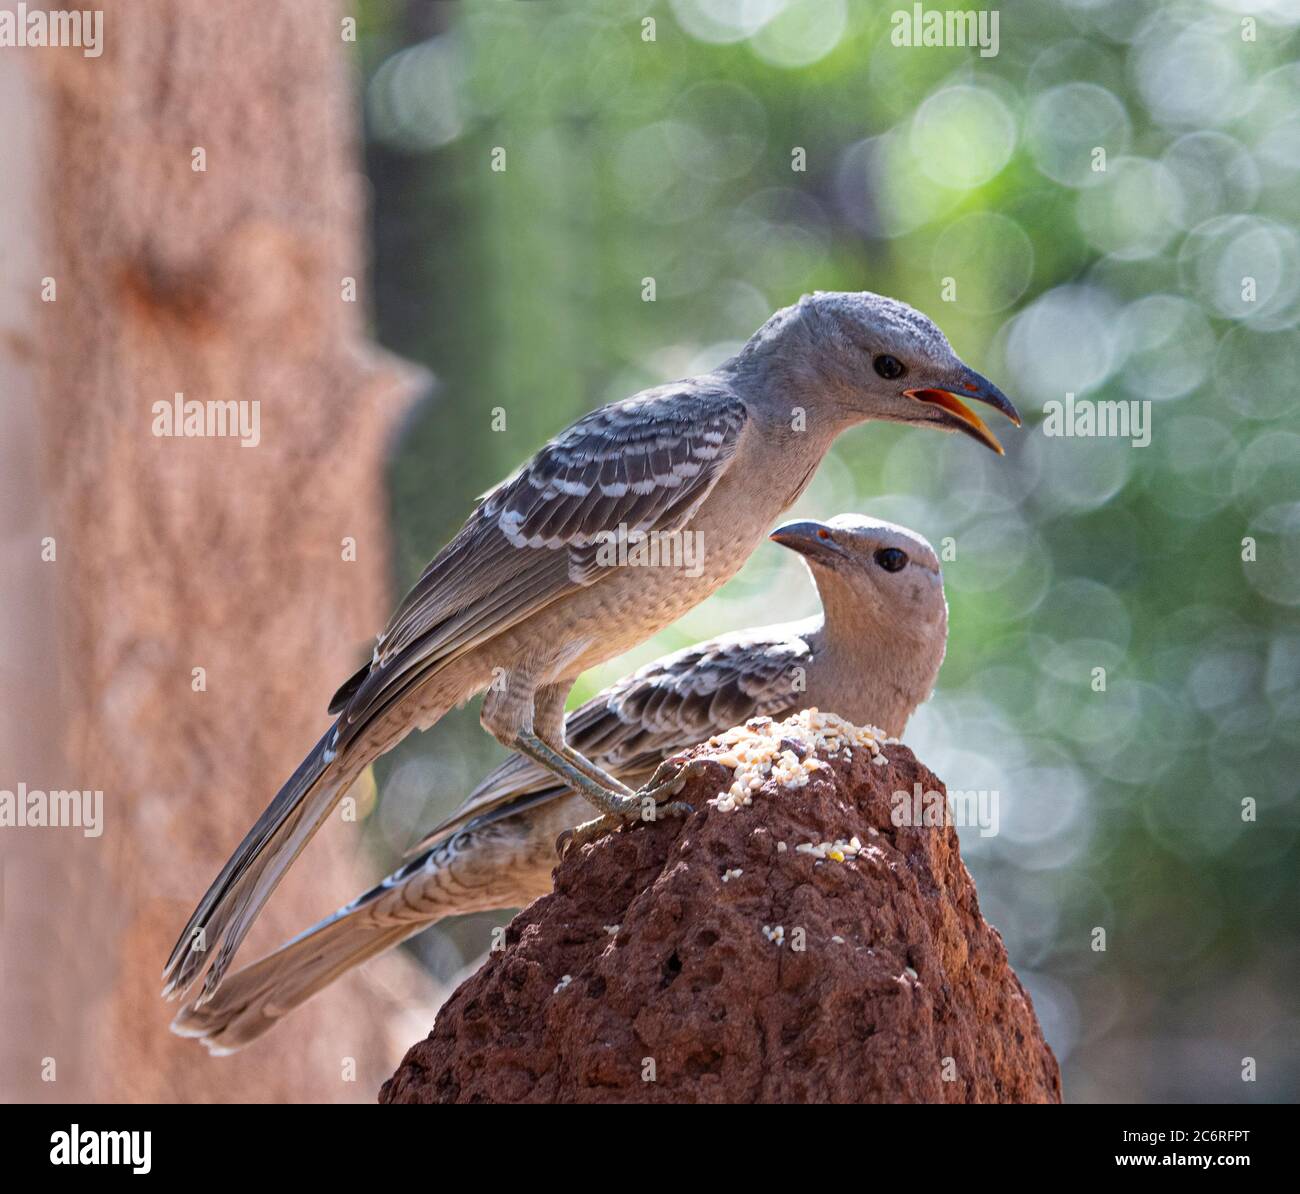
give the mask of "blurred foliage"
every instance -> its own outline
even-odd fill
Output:
[[[774,311],[810,289],[873,289],[908,300],[936,318],[964,358],[999,382],[1030,416],[1000,461],[967,440],[869,424],[843,438],[796,510],[820,516],[856,509],[895,519],[957,549],[946,569],[952,636],[937,694],[908,727],[907,741],[951,786],[1001,793],[1000,835],[962,834],[985,914],[1001,931],[1064,1066],[1069,1099],[1265,1100],[1296,1094],[1297,751],[1300,746],[1300,516],[1294,395],[1300,364],[1300,121],[1295,0],[1063,0],[1001,7],[999,53],[891,45],[890,7],[833,0],[391,3],[363,2],[359,45],[373,204],[377,335],[437,373],[437,391],[413,417],[392,469],[401,586],[455,530],[478,495],[579,414],[645,386],[713,367]],[[466,709],[387,760],[375,835],[389,851],[455,804],[500,754]],[[797,561],[765,546],[731,585],[651,643],[583,680],[575,700],[653,655],[716,632],[810,612],[816,600]],[[1150,400],[1152,442],[1044,435],[1042,406],[1071,392],[1086,399]],[[419,948],[444,977],[484,948],[484,917],[425,933]],[[1242,1058],[1257,1058],[1258,1082],[1241,1082]],[[1242,799],[1258,802],[1258,822],[1242,822]],[[1243,536],[1258,540],[1258,559],[1242,561]],[[1093,951],[1093,927],[1106,928],[1106,952]],[[642,301],[643,278],[655,278],[656,302]]]

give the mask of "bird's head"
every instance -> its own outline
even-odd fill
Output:
[[[1004,449],[980,417],[966,403],[972,400],[993,407],[1019,426],[1022,420],[1011,401],[992,383],[962,362],[933,321],[905,303],[869,292],[816,292],[774,315],[751,339],[737,360],[763,361],[776,366],[777,371],[834,404],[841,416],[854,421],[876,419],[964,432],[1001,455]]]
[[[933,548],[922,536],[902,526],[858,514],[841,514],[827,521],[797,520],[785,523],[769,534],[773,541],[803,556],[823,599],[828,625],[841,620],[851,632],[855,620],[864,618],[887,634],[946,642],[947,612],[940,562]]]

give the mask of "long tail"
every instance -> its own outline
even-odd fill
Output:
[[[330,747],[335,731],[331,727],[297,768],[234,852],[197,907],[177,941],[164,968],[164,997],[176,998],[186,993],[212,959],[197,1005],[211,998],[244,936],[275,887],[363,767],[336,757]]]
[[[178,1035],[200,1038],[214,1055],[236,1051],[264,1033],[282,1018],[352,968],[449,915],[520,906],[549,890],[556,827],[581,815],[576,807],[542,818],[505,821],[443,841],[384,880],[378,886],[258,962],[231,975],[213,994],[182,1009],[171,1026]]]
[[[360,910],[336,914],[262,960],[231,975],[205,1003],[183,1007],[170,1027],[178,1035],[200,1038],[214,1056],[234,1052],[268,1031],[282,1018],[353,967],[386,950],[425,927],[426,922],[394,925],[375,924]]]

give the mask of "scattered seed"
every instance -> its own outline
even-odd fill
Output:
[[[731,786],[709,802],[716,810],[729,812],[752,803],[752,794],[772,781],[780,788],[793,789],[805,786],[814,773],[830,769],[825,756],[851,758],[855,750],[867,750],[875,763],[887,762],[880,745],[896,742],[874,727],[858,727],[835,715],[809,708],[776,725],[770,718],[760,717],[708,739],[711,747],[724,749],[716,760],[735,772]]]

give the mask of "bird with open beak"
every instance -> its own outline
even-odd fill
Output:
[[[793,622],[728,634],[662,657],[611,686],[568,715],[564,729],[569,743],[628,785],[642,784],[664,760],[757,715],[778,719],[814,706],[898,737],[914,709],[932,692],[946,646],[947,610],[938,558],[926,539],[905,528],[851,513],[823,522],[808,520],[786,523],[769,538],[804,557],[822,602],[823,614]],[[556,834],[573,829],[587,814],[590,806],[541,765],[518,754],[489,775],[452,816],[414,848],[420,855],[357,900],[259,962],[231,975],[208,1003],[184,1008],[172,1028],[179,1034],[201,1038],[213,1053],[230,1052],[247,1044],[348,970],[447,916],[521,906],[550,891]]]
[[[673,795],[682,777],[668,776],[635,792],[565,740],[564,705],[579,674],[641,643],[711,594],[738,571],[771,526],[801,494],[839,433],[873,418],[962,433],[999,452],[999,442],[965,402],[975,399],[1020,422],[1013,405],[998,389],[962,362],[933,322],[904,303],[874,293],[818,293],[773,315],[735,356],[710,373],[657,387],[591,412],[557,436],[511,476],[484,495],[458,534],[430,563],[380,636],[370,661],[338,690],[328,708],[337,718],[281,789],[217,876],[178,938],[164,969],[164,994],[179,997],[207,969],[200,1001],[214,994],[238,945],[282,876],[364,768],[416,728],[428,728],[454,707],[484,693],[481,722],[499,741],[531,759],[610,817],[635,819]],[[631,566],[645,561],[609,548],[631,539],[671,544],[690,536],[693,566]]]

